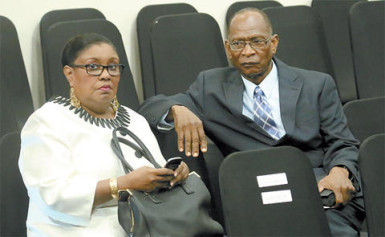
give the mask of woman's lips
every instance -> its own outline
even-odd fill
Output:
[[[99,90],[104,91],[110,91],[111,90],[111,86],[107,85],[100,87]]]

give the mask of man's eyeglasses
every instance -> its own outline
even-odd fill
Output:
[[[247,44],[251,45],[249,46],[255,50],[262,49],[263,49],[271,39],[272,36],[270,35],[268,39],[255,39],[248,41],[243,41],[241,40],[237,41],[233,41],[229,43],[231,50],[240,51],[238,50],[243,50],[246,46]]]
[[[121,74],[124,68],[124,65],[120,64],[103,65],[97,64],[86,64],[84,65],[69,65],[70,67],[79,68],[85,68],[87,73],[90,75],[95,76],[100,76],[103,72],[106,68],[110,76],[117,76]]]

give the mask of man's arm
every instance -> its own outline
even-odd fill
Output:
[[[320,96],[319,104],[321,120],[321,133],[324,139],[325,148],[325,156],[323,164],[324,168],[328,173],[328,175],[318,183],[319,191],[326,189],[330,189],[335,193],[336,199],[336,205],[345,204],[352,198],[352,194],[356,191],[349,177],[350,176],[357,180],[359,179],[358,168],[358,148],[359,142],[353,136],[348,128],[346,118],[343,112],[342,106],[340,102],[334,82],[330,76],[325,81],[324,87]]]
[[[157,95],[148,99],[138,108],[138,112],[146,118],[151,126],[156,129],[162,127],[161,122],[163,117],[167,114],[166,122],[174,122],[175,131],[176,131],[178,139],[178,150],[181,152],[185,151],[186,156],[191,156],[198,157],[199,153],[199,147],[202,152],[207,152],[207,142],[205,133],[203,128],[203,124],[199,116],[200,114],[198,108],[196,98],[192,99],[190,95],[198,90],[203,94],[203,90],[199,89],[202,84],[202,72],[198,77],[198,78],[190,87],[187,93],[182,93],[172,96]]]
[[[190,111],[187,107],[178,105],[173,105],[166,119],[167,122],[174,121],[176,131],[178,139],[178,150],[181,152],[185,151],[186,156],[189,156],[198,157],[199,153],[199,146],[203,153],[207,151],[207,143],[206,136],[204,131],[202,122],[195,114]]]

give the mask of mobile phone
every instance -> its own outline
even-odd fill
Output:
[[[172,170],[175,171],[178,167],[182,161],[182,158],[180,157],[175,157],[168,159],[167,162],[164,167]]]

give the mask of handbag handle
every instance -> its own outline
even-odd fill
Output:
[[[153,164],[155,168],[161,168],[161,166],[157,163],[149,150],[146,146],[136,135],[126,128],[124,127],[118,127],[113,130],[113,134],[111,142],[111,146],[113,150],[118,157],[121,162],[126,173],[133,171],[133,169],[128,163],[125,159],[122,150],[120,146],[120,142],[124,143],[132,148],[136,151],[136,155],[140,157],[142,156],[146,158],[149,162]],[[130,141],[121,137],[117,137],[117,132],[121,132],[119,133],[124,136],[127,135],[131,137],[138,145],[137,145]]]

